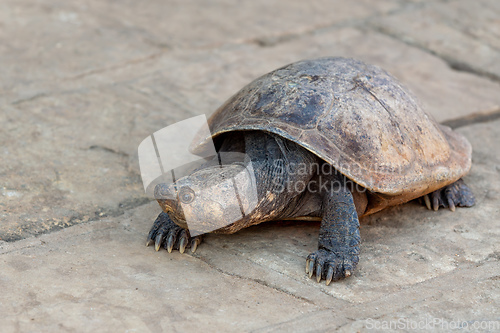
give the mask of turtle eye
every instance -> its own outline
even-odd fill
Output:
[[[185,186],[180,189],[178,196],[179,199],[182,203],[187,204],[191,203],[194,199],[195,198],[195,194],[193,190],[188,187]]]

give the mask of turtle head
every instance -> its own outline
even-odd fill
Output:
[[[225,228],[231,225],[231,230],[238,231],[238,224],[244,219],[246,214],[255,208],[257,201],[257,192],[254,174],[243,164],[222,165],[212,166],[201,169],[170,184],[158,184],[155,188],[155,197],[164,212],[168,213],[174,222],[181,227],[189,228],[191,235],[209,232]]]

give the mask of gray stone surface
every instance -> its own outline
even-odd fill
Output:
[[[475,1],[460,0],[456,1],[438,1],[426,3],[418,9],[411,7],[396,13],[375,19],[375,26],[383,32],[394,36],[412,45],[416,45],[442,57],[453,67],[460,70],[473,72],[500,81],[500,26],[499,22],[500,12],[500,3],[495,0],[481,0]]]
[[[224,331],[326,331],[336,327],[344,331],[365,330],[370,317],[386,322],[400,318],[474,321],[499,320],[499,232],[500,161],[498,157],[500,101],[497,57],[499,23],[496,2],[492,1],[372,1],[242,2],[237,6],[219,0],[202,5],[198,1],[177,2],[47,1],[9,0],[0,2],[0,267],[0,326],[3,331],[178,331],[208,327]],[[327,286],[308,279],[304,272],[305,257],[316,247],[318,223],[284,222],[260,225],[229,236],[208,235],[195,255],[166,254],[143,246],[149,227],[160,209],[144,195],[135,149],[146,136],[177,121],[203,113],[209,114],[247,82],[273,69],[296,60],[329,55],[355,57],[382,66],[411,88],[438,121],[459,120],[460,129],[473,143],[473,169],[466,179],[476,194],[477,207],[433,213],[414,203],[384,211],[361,222],[362,254],[359,268],[351,279]]]

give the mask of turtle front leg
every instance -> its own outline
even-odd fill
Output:
[[[158,251],[162,245],[169,253],[174,249],[176,249],[183,253],[187,247],[190,247],[192,252],[194,253],[197,247],[202,241],[202,236],[191,237],[188,230],[180,227],[174,223],[166,213],[162,212],[158,216],[153,225],[149,233],[146,245],[146,247],[154,243],[155,245],[155,250]]]
[[[459,180],[438,190],[425,195],[422,199],[428,209],[436,211],[441,207],[449,208],[451,211],[455,211],[455,207],[472,207],[475,203],[475,198],[470,188],[466,185],[462,179]]]
[[[350,276],[355,268],[359,260],[359,247],[360,241],[359,222],[352,194],[345,186],[341,186],[335,189],[332,189],[325,194],[324,203],[324,215],[321,223],[319,237],[318,250],[312,253],[307,257],[306,264],[306,272],[311,278],[315,273],[318,283],[322,278],[326,280],[326,286],[333,280],[335,281]]]

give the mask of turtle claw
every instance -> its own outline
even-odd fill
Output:
[[[165,246],[167,251],[170,253],[171,253],[173,248],[175,239],[173,234],[170,234],[168,238]]]
[[[179,244],[179,251],[180,253],[184,253],[187,245],[188,243],[187,235],[185,231],[182,231],[181,234]]]
[[[455,205],[454,201],[450,198],[448,198],[448,204],[450,211],[454,212],[456,208]]]
[[[308,269],[308,274],[309,278],[312,278],[312,276],[314,273],[314,264],[315,260],[313,258],[306,260],[306,266],[308,262],[308,267],[305,269]]]
[[[194,253],[195,252],[197,247],[198,247],[198,243],[199,243],[197,238],[196,238],[192,240],[191,243],[191,253]]]
[[[202,243],[201,242],[201,236],[197,236],[192,240],[191,245],[191,252],[194,253],[196,251],[198,244]]]
[[[321,272],[322,274],[322,266],[319,262],[316,267],[316,277],[318,284],[321,280],[322,276]]]
[[[433,209],[434,211],[438,211],[440,204],[439,202],[440,198],[440,193],[437,191],[436,191],[432,193],[432,203]]]
[[[331,282],[333,277],[334,271],[333,267],[331,266],[329,266],[326,277],[326,285],[328,286]]]
[[[423,197],[424,199],[424,201],[426,206],[428,210],[431,210],[432,209],[430,199],[428,195],[427,194]]]
[[[449,208],[450,211],[454,212],[457,206],[460,207],[469,207],[475,205],[475,200],[474,196],[468,186],[464,183],[462,179],[459,180],[438,190],[423,196],[423,201],[428,209],[431,210],[437,211],[440,207]]]
[[[161,233],[157,235],[155,239],[155,251],[159,251],[161,244],[163,240],[163,234]]]
[[[197,236],[193,238],[189,235],[189,231],[180,227],[174,223],[166,213],[161,213],[155,221],[150,231],[146,244],[148,246],[154,243],[156,251],[159,251],[162,246],[170,253],[174,250],[179,250],[180,253],[184,253],[187,247],[191,247],[191,251],[194,252],[202,240],[201,236]]]

